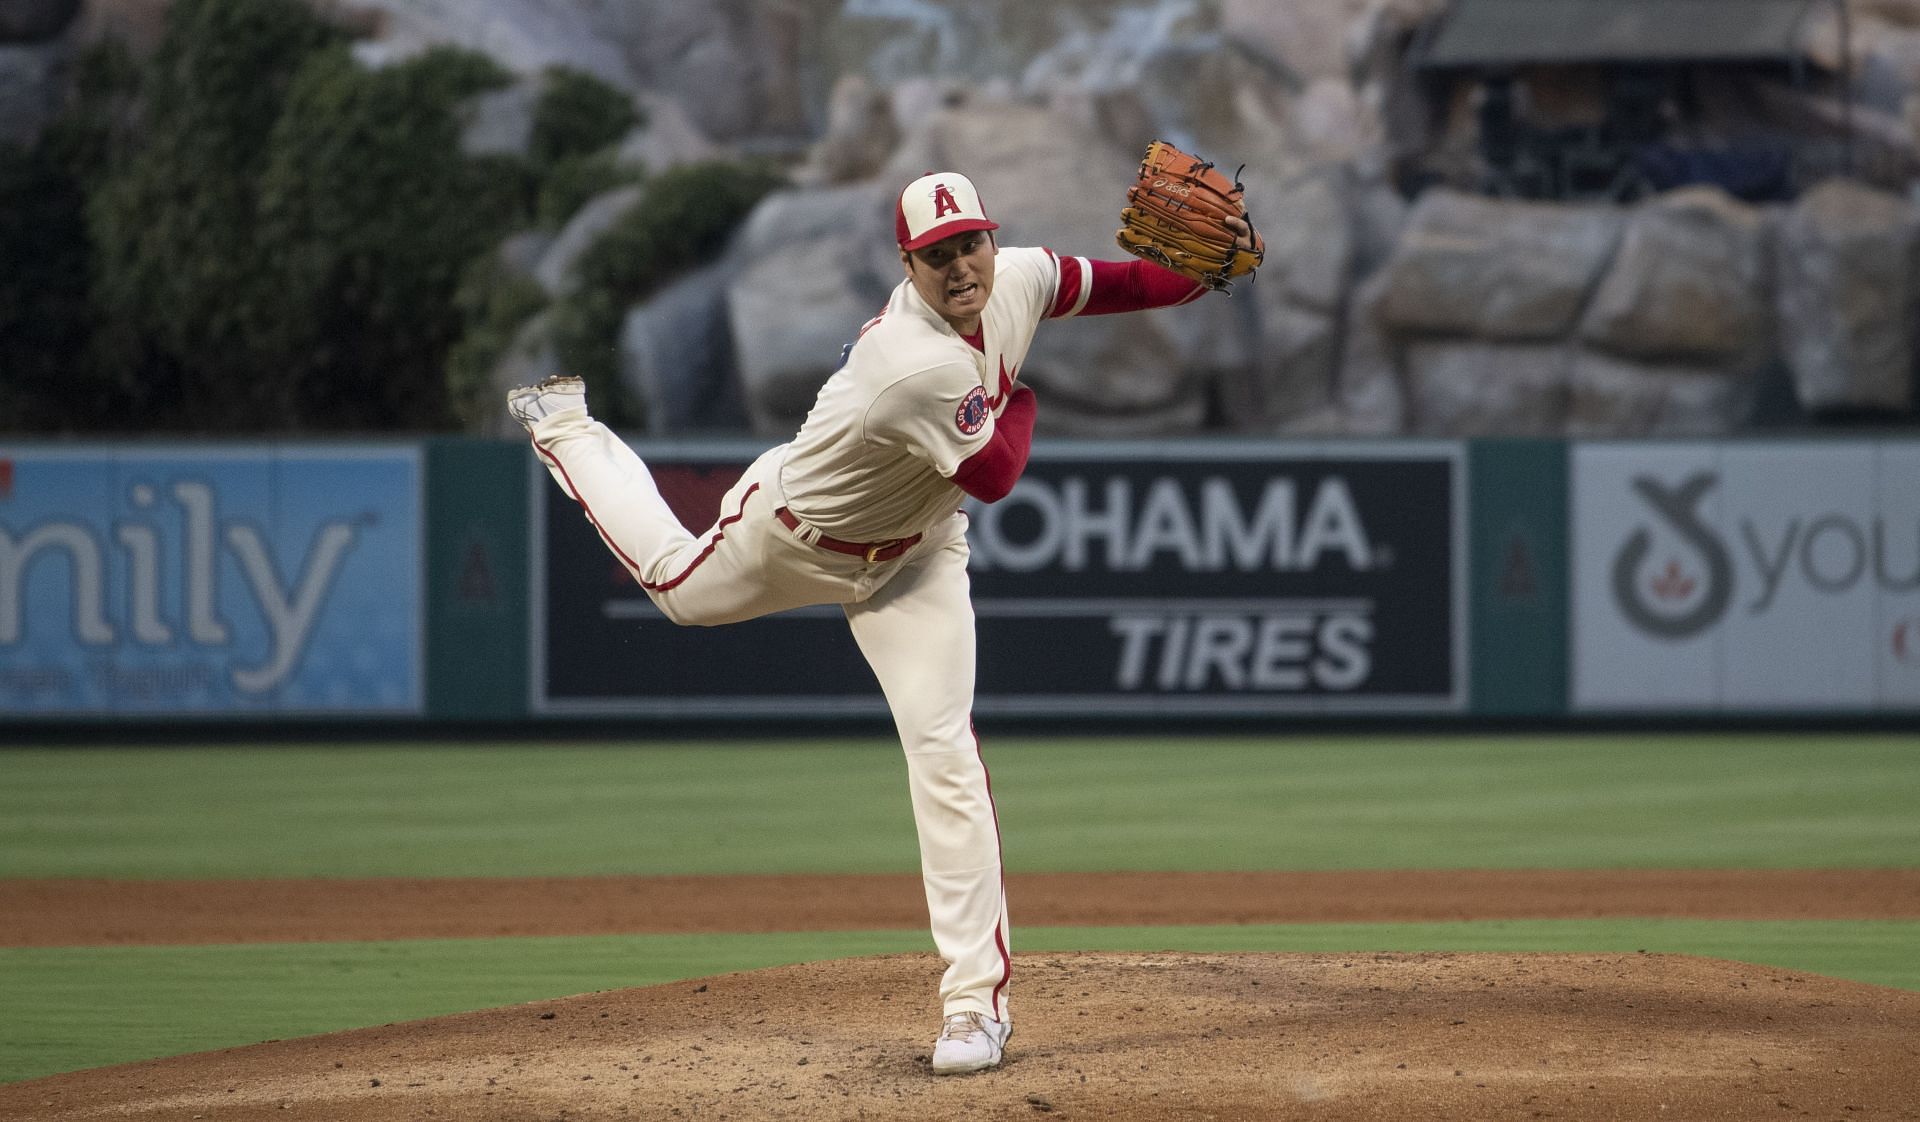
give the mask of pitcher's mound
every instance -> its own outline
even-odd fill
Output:
[[[0,1088],[0,1117],[183,1119],[803,1119],[1068,1118],[1089,1119],[1321,1119],[1920,1118],[1920,994],[1764,967],[1678,956],[1469,954],[1234,955],[1080,953],[1017,956],[1015,1034],[1001,1070],[941,1079],[928,1072],[940,963],[931,956],[894,956],[796,966],[578,997],[58,1076]]]

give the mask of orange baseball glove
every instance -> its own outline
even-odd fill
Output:
[[[1187,276],[1213,290],[1226,290],[1234,278],[1250,275],[1264,260],[1264,244],[1257,231],[1252,231],[1252,249],[1239,246],[1237,234],[1223,221],[1231,216],[1250,223],[1243,200],[1243,185],[1216,170],[1214,165],[1158,139],[1148,146],[1135,183],[1129,187],[1116,238],[1121,249]]]

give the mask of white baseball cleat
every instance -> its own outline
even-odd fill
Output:
[[[1005,1044],[1011,1033],[1011,1023],[998,1021],[976,1012],[963,1012],[948,1016],[935,1043],[932,1059],[932,1070],[936,1076],[980,1071],[997,1066],[1001,1062]]]
[[[586,408],[586,388],[582,378],[571,376],[553,376],[529,386],[522,386],[509,391],[507,398],[508,409],[512,416],[530,431],[536,423],[555,413],[572,408]]]

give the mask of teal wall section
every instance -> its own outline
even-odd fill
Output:
[[[427,441],[427,714],[428,719],[481,720],[517,719],[528,714],[528,469],[530,453],[523,443],[437,437]]]
[[[1568,690],[1568,594],[1567,443],[1558,440],[1482,439],[1469,445],[1469,566],[1471,713],[1478,716],[1561,716],[1566,713]]]

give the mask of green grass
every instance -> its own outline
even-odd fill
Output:
[[[1009,866],[1020,871],[1596,867],[1908,867],[1920,865],[1920,741],[1902,736],[1803,735],[1110,739],[1028,739],[987,737]],[[890,742],[683,743],[0,750],[0,876],[222,877],[547,875],[911,871],[918,868],[900,758]]]
[[[995,738],[987,739],[1010,868],[1020,871],[1242,869],[1713,867],[1920,867],[1920,741],[1901,736],[1678,736],[1056,739]],[[839,742],[553,745],[21,749],[0,752],[0,876],[172,877],[447,876],[910,871],[918,867],[900,757],[893,744],[874,739]],[[0,949],[0,1080],[582,992],[842,956],[928,948],[922,932],[724,935],[199,947]],[[1669,951],[1738,959],[1920,990],[1920,921],[1767,923],[1647,920],[1137,929],[1016,929],[1017,949]]]
[[[425,1017],[583,992],[652,984],[794,962],[930,949],[926,935],[914,931],[759,935],[640,936],[224,946],[0,949],[0,993],[7,994],[7,1030],[0,1038],[0,1082],[153,1057]],[[1417,951],[1674,952],[1729,958],[1920,991],[1920,922],[1626,920],[1136,928],[1016,929],[1016,951],[1114,950],[1259,951]],[[930,1025],[936,1014],[937,969],[930,969],[922,1000]]]

